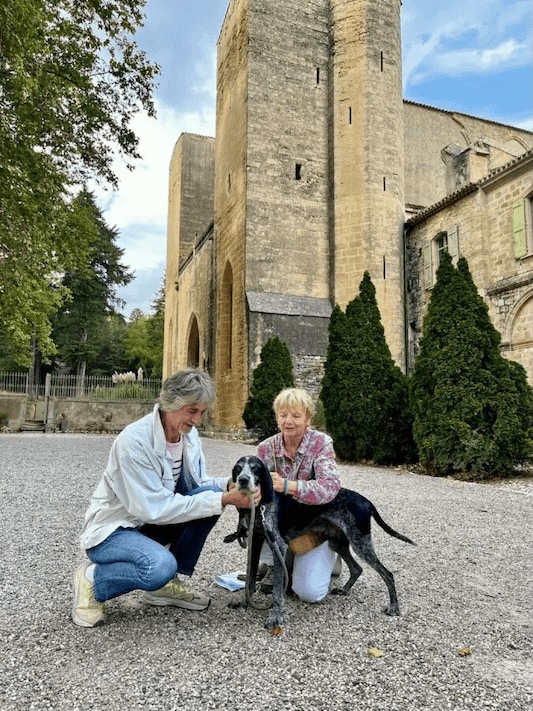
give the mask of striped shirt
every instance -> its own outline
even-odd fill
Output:
[[[176,489],[183,467],[183,438],[182,438],[176,443],[166,442],[167,450],[173,459],[173,466],[172,473],[174,481],[174,488]]]

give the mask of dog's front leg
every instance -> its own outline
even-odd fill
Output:
[[[248,592],[248,596],[250,597],[256,592],[256,584],[260,555],[264,539],[262,532],[256,530],[252,536],[251,547],[252,545],[251,557],[248,558],[249,562],[247,566],[247,576],[246,585]]]
[[[248,545],[251,545],[251,554],[247,552],[247,570],[245,587],[239,600],[231,600],[228,607],[236,608],[248,606],[248,602],[256,590],[257,573],[259,564],[260,553],[264,539],[263,535],[256,531],[252,537],[251,541],[248,541]]]
[[[286,584],[286,573],[285,558],[287,546],[281,537],[276,537],[276,545],[272,552],[274,557],[273,572],[273,584],[272,601],[273,605],[264,628],[269,629],[272,635],[278,635],[283,632],[284,610],[284,596]]]

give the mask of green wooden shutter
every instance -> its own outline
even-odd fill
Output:
[[[424,279],[425,287],[429,288],[433,286],[433,274],[432,251],[432,244],[431,242],[423,247],[423,261]]]
[[[527,253],[526,227],[525,210],[526,201],[522,199],[513,203],[512,212],[512,221],[515,257],[518,258],[524,257]]]

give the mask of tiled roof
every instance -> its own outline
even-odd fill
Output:
[[[456,190],[437,202],[423,209],[406,221],[406,225],[410,226],[418,223],[441,210],[445,206],[452,203],[473,192],[492,180],[496,176],[509,170],[521,163],[530,160],[533,156],[533,149],[530,149],[519,156],[512,159],[503,165],[489,172],[489,174],[476,182],[469,183]]]

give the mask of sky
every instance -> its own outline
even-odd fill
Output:
[[[136,276],[130,284],[117,290],[117,296],[125,302],[122,311],[127,318],[135,308],[149,314],[163,279],[166,255],[167,185],[169,164],[174,146],[180,134],[186,132],[209,136],[215,135],[216,44],[229,0],[147,0],[145,25],[137,32],[137,44],[162,69],[154,95],[157,119],[139,115],[132,124],[139,138],[141,158],[131,173],[119,159],[115,166],[120,182],[117,192],[96,190],[96,196],[108,225],[116,227],[119,233],[118,245],[124,250],[122,261]],[[416,102],[485,118],[533,131],[532,32],[532,0],[402,0],[402,27],[404,98]]]

